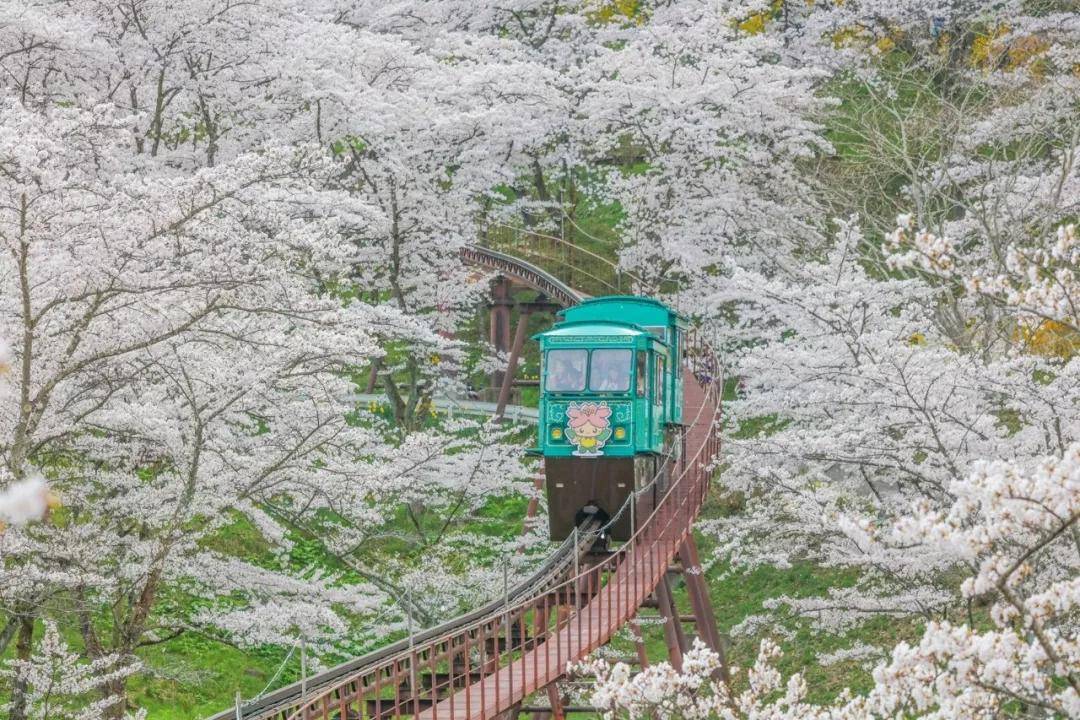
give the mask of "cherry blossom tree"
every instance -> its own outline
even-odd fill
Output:
[[[742,398],[728,405],[743,428],[744,438],[729,442],[731,464],[722,475],[725,486],[741,494],[744,512],[702,524],[721,541],[721,551],[738,565],[787,565],[800,559],[860,571],[854,586],[833,589],[824,597],[774,599],[769,605],[792,608],[820,630],[844,633],[870,618],[884,615],[970,622],[970,608],[952,577],[962,559],[933,545],[913,546],[906,541],[870,542],[870,531],[905,515],[914,507],[945,509],[955,500],[952,484],[965,478],[975,462],[996,456],[1005,446],[1012,457],[1028,459],[1062,454],[1077,437],[1076,363],[1020,352],[998,355],[967,353],[936,325],[932,313],[940,288],[917,279],[884,280],[867,272],[859,258],[863,235],[851,224],[846,224],[836,245],[824,259],[773,279],[750,271],[734,273],[720,302],[739,302],[755,293],[761,302],[737,335],[756,334],[759,343],[730,352],[729,359],[745,376]]]
[[[407,619],[431,624],[483,596],[507,543],[457,527],[491,498],[515,491],[523,471],[513,429],[431,416],[432,396],[461,389],[470,349],[452,338],[473,314],[487,285],[458,260],[462,245],[505,222],[572,238],[577,212],[602,203],[618,215],[618,260],[650,291],[700,315],[745,387],[731,408],[735,441],[722,482],[743,499],[742,513],[706,523],[724,557],[743,567],[805,560],[859,571],[857,584],[819,598],[775,599],[829,630],[846,631],[871,616],[915,617],[928,624],[923,646],[896,648],[879,673],[871,711],[925,713],[926,668],[943,668],[938,693],[949,709],[989,708],[1010,692],[1037,706],[1073,712],[1070,607],[1046,609],[1033,578],[1060,591],[1074,567],[1058,536],[1006,577],[960,586],[955,574],[1018,559],[1002,539],[976,546],[987,522],[1011,523],[1018,503],[1060,501],[1059,474],[1039,458],[1067,458],[1077,438],[1075,271],[1078,26],[1074,15],[1022,4],[971,3],[854,1],[805,3],[643,2],[623,11],[603,2],[245,2],[139,0],[118,5],[78,0],[62,3],[11,2],[0,8],[0,275],[9,304],[0,310],[0,335],[11,341],[9,396],[0,400],[0,554],[0,649],[17,642],[12,717],[25,718],[40,705],[34,663],[69,654],[47,630],[34,660],[35,621],[73,608],[87,661],[106,716],[126,713],[125,674],[110,671],[145,646],[196,631],[242,643],[284,643],[302,634],[317,652],[332,653],[354,618],[391,633]],[[783,713],[809,712],[797,681],[782,690],[764,645],[750,696],[719,687],[720,703],[664,711],[755,714],[781,692]],[[212,544],[234,522],[250,523],[279,553],[279,563],[250,563]],[[285,559],[298,533],[317,540],[342,571],[290,567]],[[987,678],[964,648],[999,648],[1013,659],[981,693],[964,693]],[[385,393],[390,413],[354,411],[354,380]],[[369,551],[390,535],[412,555],[374,572]],[[1029,550],[1057,526],[1029,517],[1013,530]],[[992,593],[994,635],[974,631],[973,599]],[[165,589],[200,598],[198,613],[181,614],[158,599]],[[44,497],[43,477],[65,503],[41,523]],[[1066,349],[1040,350],[1048,322]],[[115,633],[100,623],[101,607],[115,609]],[[655,685],[684,682],[656,671]],[[1010,467],[977,464],[1007,455]]]
[[[521,471],[504,431],[486,433],[461,425],[425,432],[426,400],[457,362],[460,347],[435,331],[452,328],[481,291],[456,260],[480,197],[507,176],[527,137],[542,137],[549,106],[541,73],[530,72],[511,42],[438,33],[424,41],[351,21],[337,4],[198,2],[178,14],[170,4],[147,1],[118,6],[83,1],[44,8],[30,2],[4,6],[0,27],[4,99],[0,127],[0,232],[6,249],[0,275],[14,303],[0,319],[13,345],[12,395],[2,414],[4,470],[19,483],[43,472],[66,501],[60,516],[46,524],[11,527],[2,535],[4,646],[17,637],[19,662],[30,662],[36,616],[75,607],[86,655],[93,663],[189,632],[225,633],[239,643],[289,642],[300,633],[318,650],[329,651],[346,628],[342,613],[361,618],[400,601],[395,574],[421,584],[442,569],[435,554],[421,572],[338,574],[265,568],[208,548],[205,542],[240,516],[284,552],[295,530],[315,530],[333,553],[345,558],[399,507],[421,498],[451,526],[489,497],[512,490]],[[351,371],[376,361],[396,413],[390,425],[353,415]],[[167,611],[157,600],[165,587],[205,599],[195,616]],[[125,713],[125,674],[103,681],[108,715]],[[25,717],[30,686],[22,674],[15,678],[12,717]],[[116,626],[104,633],[96,609],[113,607]],[[426,611],[432,617],[469,598],[460,594]],[[326,522],[335,509],[353,524]]]
[[[328,88],[360,82],[358,91],[320,100],[322,132],[338,140],[334,146],[343,166],[335,185],[364,203],[379,207],[387,221],[377,226],[358,226],[349,235],[360,257],[350,278],[374,304],[384,302],[445,332],[451,332],[471,315],[488,287],[457,259],[461,247],[478,236],[478,200],[515,176],[515,164],[531,146],[530,138],[544,138],[550,115],[558,111],[558,99],[545,85],[546,72],[519,57],[509,42],[448,35],[423,55],[401,41],[365,33],[342,44],[342,51],[321,58],[336,75]],[[413,431],[438,384],[449,382],[459,359],[442,351],[433,360],[431,348],[420,347],[387,354],[370,376],[388,393],[399,426]]]
[[[612,32],[587,66],[588,91],[580,110],[594,131],[590,137],[593,153],[603,153],[626,141],[640,148],[647,167],[639,173],[610,175],[610,192],[626,213],[620,231],[623,247],[620,261],[645,279],[648,292],[670,288],[674,279],[689,294],[709,272],[792,246],[792,239],[817,234],[808,223],[811,206],[799,190],[795,164],[826,144],[809,114],[819,106],[812,89],[820,76],[813,66],[794,67],[780,58],[781,45],[767,36],[749,36],[738,29],[739,4],[701,2],[648,4],[646,27]],[[693,304],[688,296],[672,300]]]
[[[42,640],[31,660],[18,661],[4,673],[16,676],[26,683],[29,692],[26,698],[26,717],[36,720],[98,720],[106,717],[107,710],[121,699],[116,696],[110,696],[86,704],[84,697],[111,680],[131,676],[139,667],[118,656],[103,657],[90,663],[83,663],[77,653],[73,652],[63,639],[54,623],[46,621]],[[145,711],[127,717],[139,720],[145,717]]]
[[[812,237],[744,263],[714,283],[711,326],[727,348],[731,370],[743,378],[743,393],[729,406],[742,437],[735,442],[722,482],[742,499],[744,512],[705,524],[736,565],[786,565],[799,559],[860,571],[854,587],[832,589],[824,598],[775,598],[769,609],[790,608],[820,629],[844,633],[869,618],[885,615],[958,623],[968,619],[969,605],[954,578],[962,559],[938,546],[870,541],[872,529],[893,523],[916,506],[943,511],[955,500],[950,487],[966,478],[975,463],[1005,455],[1029,466],[1045,455],[1061,455],[1076,439],[1075,369],[1067,334],[1050,353],[1033,318],[1071,326],[1067,297],[1072,262],[1069,223],[1078,201],[1075,158],[1076,78],[1072,71],[1077,42],[1075,18],[1028,8],[1005,21],[994,5],[917,3],[898,6],[868,2],[766,9],[746,31],[785,38],[785,54],[835,72],[829,88],[843,103],[819,116],[841,155],[800,168],[807,187],[823,206],[858,215],[832,223],[830,243]],[[750,631],[764,620],[753,617],[738,630]]]
[[[597,677],[591,701],[610,716],[681,718],[828,718],[836,720],[897,717],[953,718],[1001,715],[1071,717],[1080,712],[1080,637],[1076,625],[1078,554],[1074,535],[1080,515],[1080,445],[1072,445],[1063,453],[1029,467],[1003,461],[979,463],[971,475],[950,485],[954,503],[943,511],[924,504],[894,524],[869,530],[869,542],[888,542],[888,538],[960,558],[971,573],[961,587],[967,599],[989,599],[990,628],[946,621],[928,622],[918,643],[900,643],[872,672],[874,686],[863,696],[845,690],[833,704],[817,705],[806,702],[807,684],[798,673],[785,680],[774,664],[782,651],[770,640],[763,641],[756,661],[743,681],[737,676],[731,686],[712,678],[720,658],[699,642],[685,656],[681,673],[664,662],[633,675],[626,665],[594,661],[577,670]]]
[[[522,464],[523,446],[513,438],[521,429],[468,420],[444,420],[441,427],[410,433],[402,441],[373,447],[368,457],[366,482],[314,483],[267,501],[264,505],[280,517],[320,538],[329,552],[344,565],[391,596],[417,624],[434,625],[467,607],[490,588],[490,559],[508,557],[513,550],[505,540],[456,527],[490,500],[525,491],[520,480],[527,475]],[[395,558],[372,552],[388,539],[396,544]],[[407,518],[404,529],[391,521],[401,511]],[[418,556],[421,568],[410,558]],[[530,549],[543,551],[543,544]]]
[[[94,660],[114,652],[125,655],[184,629],[177,619],[151,618],[160,584],[186,576],[219,592],[214,563],[203,562],[199,539],[220,525],[228,508],[242,510],[285,479],[302,483],[345,470],[367,439],[345,423],[350,384],[341,372],[357,358],[376,352],[368,328],[391,320],[364,306],[318,295],[314,267],[342,268],[332,223],[298,222],[320,160],[302,151],[245,157],[187,177],[124,172],[131,164],[129,123],[105,110],[56,109],[44,114],[8,103],[3,122],[5,281],[9,296],[20,300],[3,318],[5,336],[21,338],[14,350],[16,393],[3,412],[5,466],[13,477],[23,479],[39,468],[57,476],[54,485],[68,501],[63,523],[9,529],[4,535],[3,603],[20,622],[20,649],[42,604],[76,602],[88,654]],[[93,609],[99,602],[123,609],[116,648],[107,648],[95,629]],[[316,602],[296,607],[296,616],[318,616]],[[109,694],[122,694],[122,676],[105,683]],[[392,322],[408,333],[409,322]]]

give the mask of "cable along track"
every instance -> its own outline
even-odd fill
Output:
[[[632,504],[632,500],[656,492],[656,480],[637,494],[618,512],[637,512],[636,530],[630,540],[598,561],[590,563],[589,552],[601,528],[590,526],[563,542],[538,570],[492,603],[309,678],[305,685],[294,683],[244,705],[212,716],[211,720],[389,720],[405,716],[426,720],[486,720],[519,707],[523,699],[565,677],[568,664],[579,662],[610,639],[658,588],[676,554],[697,558],[689,534],[708,490],[714,459],[719,450],[720,381],[684,367],[684,416],[693,420],[683,428],[685,454],[673,460],[672,479],[661,499]],[[512,276],[561,304],[573,305],[587,298],[542,269],[506,254],[471,244],[462,249],[463,261]],[[705,347],[687,354],[691,362],[706,361],[711,368],[720,366]],[[703,638],[718,650],[718,637]]]

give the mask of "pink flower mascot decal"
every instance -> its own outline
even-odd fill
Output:
[[[567,411],[568,419],[568,425],[566,431],[566,438],[578,448],[571,454],[581,457],[597,457],[603,454],[602,449],[612,433],[609,418],[611,414],[611,408],[605,403],[583,403],[579,405],[571,402]]]

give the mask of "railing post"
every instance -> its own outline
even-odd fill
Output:
[[[381,682],[383,671],[382,666],[376,668],[375,673],[374,682],[375,720],[382,720],[381,693]],[[360,699],[360,711],[362,719],[365,708],[365,699],[361,692]]]
[[[621,620],[623,611],[622,602],[622,594],[620,577],[619,572],[620,558],[625,556],[621,553],[614,557],[610,576],[609,577],[609,586],[613,581],[615,584],[613,591],[615,602],[615,608],[621,624]]]
[[[562,613],[562,606],[559,602],[559,597],[556,595],[555,616],[555,630],[554,628],[556,643],[556,663],[557,669],[561,670],[562,665],[561,660],[561,653],[562,649],[561,640],[562,635],[561,631]]]
[[[300,639],[301,655],[301,696],[302,700],[306,696],[307,690],[307,666],[306,643],[306,639],[302,635]]]
[[[412,695],[414,715],[419,715],[419,697],[418,686],[417,659],[418,655],[415,649],[415,638],[413,622],[411,611],[411,603],[407,602],[406,614],[407,616],[407,625],[409,640],[409,677],[410,691]]]
[[[605,592],[607,596],[607,617],[609,623],[612,616],[612,597],[614,588],[611,587],[614,575],[612,571],[614,560],[609,556],[607,563],[604,564],[608,566],[608,579]],[[617,613],[617,605],[615,609]]]
[[[464,633],[463,642],[463,668],[465,673],[463,678],[465,698],[465,713],[467,718],[471,718],[471,682],[472,678],[471,665],[471,657],[469,645],[470,630],[466,629]],[[453,686],[453,672],[451,669],[451,689]],[[450,662],[452,667],[453,661]]]
[[[488,669],[487,648],[487,638],[486,629],[488,620],[486,618],[481,621],[479,628],[480,658],[481,677],[480,690],[481,720],[485,720],[487,716],[486,711],[486,685],[485,681]]]
[[[507,691],[511,697],[507,699],[512,700],[513,688],[512,655],[512,644],[511,640],[512,628],[509,603],[508,580],[509,565],[508,560],[504,560],[503,571],[504,606],[505,646],[509,661],[508,664],[508,686]],[[496,676],[496,687],[498,687],[498,673]]]
[[[597,598],[599,579],[599,570],[601,565],[595,564],[589,574],[589,592],[588,592],[590,612],[588,616],[588,641],[587,648],[591,650],[594,635],[593,628],[593,622],[592,601]]]
[[[579,599],[579,581],[575,580],[574,592],[575,604],[575,611],[574,616],[577,622],[577,652],[580,652],[582,647],[582,617]],[[568,647],[568,661],[572,654],[572,647]]]
[[[526,678],[525,664],[524,660],[528,645],[526,641],[527,636],[526,619],[526,613],[525,606],[521,606],[518,621],[518,628],[520,637],[522,660],[520,685],[523,696],[527,685]]]
[[[579,532],[579,528],[575,525],[573,532],[574,560],[574,565],[575,605],[577,600],[577,595],[576,591],[577,581],[576,579],[580,571],[579,568],[579,549],[580,545]]]
[[[235,694],[235,720],[243,720],[242,705],[242,700],[241,691],[238,689]]]
[[[429,645],[428,669],[431,676],[431,688],[429,692],[433,720],[438,720],[438,676],[436,660],[437,656],[438,640]],[[453,635],[447,639],[447,653],[449,661],[448,675],[449,679],[449,694],[453,696]],[[453,720],[453,702],[451,702],[451,720]]]

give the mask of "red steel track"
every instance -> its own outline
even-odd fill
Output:
[[[719,443],[721,383],[686,367],[684,371],[684,418],[694,418],[684,429],[683,450],[647,491],[639,494],[633,508],[623,508],[637,520],[632,538],[614,551],[597,556],[588,552],[593,538],[584,532],[563,559],[549,563],[524,591],[520,586],[499,602],[337,671],[326,682],[309,684],[305,693],[288,696],[257,713],[237,712],[236,718],[275,718],[281,720],[382,720],[405,717],[427,720],[480,720],[516,717],[525,699],[546,688],[554,720],[564,717],[554,683],[567,675],[568,666],[583,660],[606,642],[646,604],[655,603],[668,620],[665,630],[672,661],[678,666],[686,643],[671,597],[667,574],[677,556],[687,571],[687,589],[702,641],[720,652],[720,644],[703,580],[694,574],[699,561],[690,531],[706,496]],[[690,353],[693,362],[707,361],[710,369],[718,366],[702,347]]]
[[[500,611],[441,636],[418,643],[402,653],[356,673],[313,695],[286,717],[290,720],[352,720],[415,717],[427,720],[469,720],[493,718],[519,707],[523,699],[565,676],[568,664],[579,662],[610,639],[619,628],[631,619],[663,580],[675,555],[691,553],[686,543],[708,488],[713,458],[719,449],[719,384],[701,385],[691,371],[685,370],[684,397],[686,416],[696,418],[686,433],[686,452],[669,490],[627,543],[602,561],[524,600],[506,603]]]

